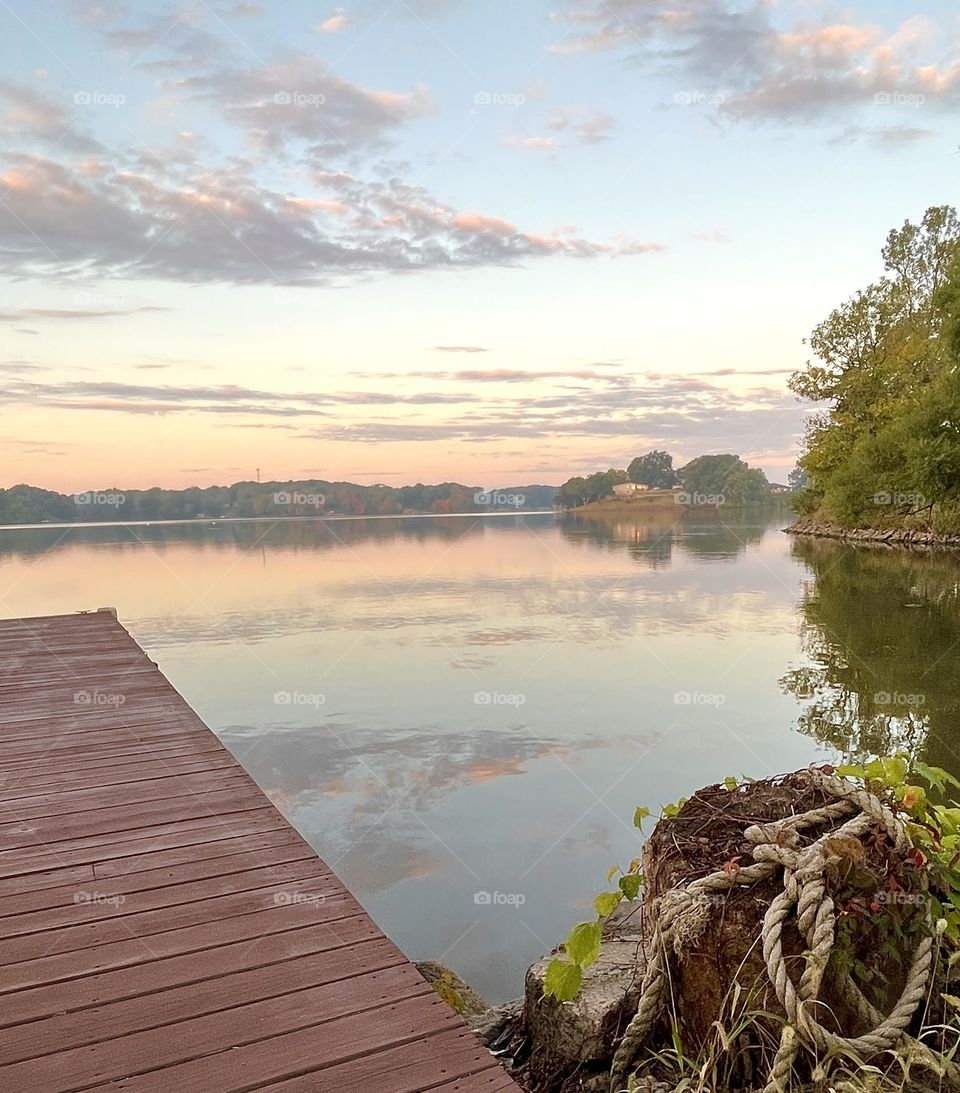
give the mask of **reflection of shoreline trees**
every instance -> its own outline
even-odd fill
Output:
[[[584,544],[614,552],[625,550],[637,562],[653,569],[667,568],[671,563],[675,545],[686,554],[714,561],[732,560],[743,554],[748,545],[758,543],[766,531],[767,524],[747,525],[741,523],[731,526],[726,523],[722,512],[705,511],[694,514],[681,511],[651,511],[640,519],[635,518],[584,516],[574,512],[567,513],[559,525],[563,537],[576,546]]]
[[[199,551],[214,551],[226,548],[323,551],[367,541],[386,542],[452,540],[518,526],[550,526],[553,516],[498,517],[494,520],[481,520],[479,516],[462,515],[439,518],[276,520],[267,519],[238,523],[159,524],[132,526],[118,524],[99,526],[74,525],[67,529],[40,528],[0,531],[0,556],[9,555],[33,556],[82,546],[99,546],[121,550],[134,546],[145,545],[155,549],[167,546],[189,547]]]
[[[813,578],[806,588],[801,606],[801,638],[804,651],[813,665],[792,670],[781,679],[782,688],[805,705],[798,719],[799,731],[856,758],[902,750],[924,758],[928,762],[960,773],[960,744],[957,733],[960,704],[960,562],[953,554],[922,554],[872,549],[831,542],[800,540],[793,544],[793,556],[807,566]]]

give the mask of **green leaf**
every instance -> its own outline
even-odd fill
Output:
[[[944,769],[937,767],[928,766],[916,760],[913,765],[914,770],[932,786],[942,792],[948,784],[960,789],[960,781]]]
[[[613,878],[620,870],[618,866],[614,865],[607,871],[606,878],[608,884]]]
[[[643,877],[639,874],[628,874],[621,877],[619,882],[619,886],[626,899],[631,900],[635,900],[638,896],[643,883]]]
[[[723,783],[725,787],[729,792],[733,792],[737,789],[739,784],[737,779],[731,776],[725,778]]]
[[[567,961],[554,959],[548,965],[544,980],[544,993],[561,1002],[570,1001],[577,997],[582,983],[582,973],[580,967]]]
[[[639,805],[635,810],[633,822],[636,828],[641,829],[643,821],[651,815],[650,809]]]
[[[909,768],[907,758],[901,755],[890,757],[884,757],[881,761],[883,773],[883,780],[889,785],[895,787],[903,785]]]
[[[566,952],[571,961],[583,968],[588,966],[595,962],[598,957],[602,935],[602,922],[596,921],[579,923],[571,930],[566,942]]]
[[[853,777],[863,779],[867,776],[864,767],[853,765],[842,765],[836,768],[836,773],[842,777]]]
[[[605,918],[610,915],[614,911],[621,901],[623,897],[623,893],[619,890],[600,893],[594,900],[594,906],[599,916]]]

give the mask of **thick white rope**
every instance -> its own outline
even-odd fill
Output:
[[[677,955],[706,928],[711,902],[703,897],[769,879],[782,869],[785,885],[765,913],[762,930],[763,954],[768,976],[786,1015],[780,1044],[763,1093],[784,1093],[801,1046],[816,1056],[839,1051],[863,1060],[900,1045],[910,1046],[912,1059],[942,1077],[945,1088],[960,1089],[960,1070],[905,1033],[927,990],[933,966],[933,926],[927,909],[927,929],[914,954],[903,992],[887,1017],[878,1014],[848,975],[837,984],[844,998],[870,1031],[858,1037],[841,1037],[825,1028],[816,1018],[822,982],[835,941],[836,915],[833,901],[827,890],[825,870],[831,858],[829,839],[858,838],[879,823],[900,853],[912,849],[903,824],[878,797],[841,779],[811,768],[807,773],[813,785],[835,799],[827,804],[781,821],[748,827],[744,836],[753,846],[754,864],[732,873],[722,869],[665,893],[656,905],[657,925],[652,940],[638,1007],[620,1042],[611,1067],[611,1091],[617,1092],[667,1003],[671,950]],[[781,945],[783,924],[795,915],[797,926],[808,947],[800,980],[796,987],[789,976]],[[822,835],[808,847],[799,850],[799,832],[843,819],[844,823]]]

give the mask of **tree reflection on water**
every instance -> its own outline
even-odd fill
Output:
[[[797,539],[791,552],[811,573],[800,604],[802,650],[811,663],[791,670],[781,678],[781,686],[801,702],[798,730],[856,759],[902,750],[960,775],[960,555],[944,552],[920,552],[866,547],[821,540]]]

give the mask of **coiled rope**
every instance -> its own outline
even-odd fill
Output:
[[[932,976],[934,927],[925,900],[926,932],[916,947],[901,995],[887,1016],[880,1015],[847,974],[836,984],[843,999],[870,1030],[857,1037],[842,1037],[828,1030],[815,1018],[821,986],[837,933],[834,902],[827,889],[826,866],[835,859],[828,840],[858,838],[880,824],[900,853],[913,851],[903,824],[877,796],[851,783],[812,768],[806,772],[813,785],[832,799],[822,806],[781,821],[751,826],[743,833],[752,846],[753,864],[732,873],[722,869],[666,893],[657,901],[657,919],[637,1009],[618,1046],[611,1069],[611,1093],[623,1088],[631,1067],[668,1003],[671,952],[679,956],[708,925],[711,901],[705,897],[772,878],[782,868],[784,888],[766,910],[762,928],[763,955],[767,973],[786,1016],[780,1044],[762,1093],[784,1093],[801,1047],[817,1057],[829,1052],[843,1052],[863,1060],[893,1048],[907,1048],[913,1061],[934,1072],[948,1089],[960,1089],[960,1069],[905,1032],[926,993]],[[795,986],[788,973],[781,942],[784,923],[795,914],[797,926],[808,947],[799,983]],[[828,830],[806,848],[800,848],[800,832],[843,820],[842,826]]]

